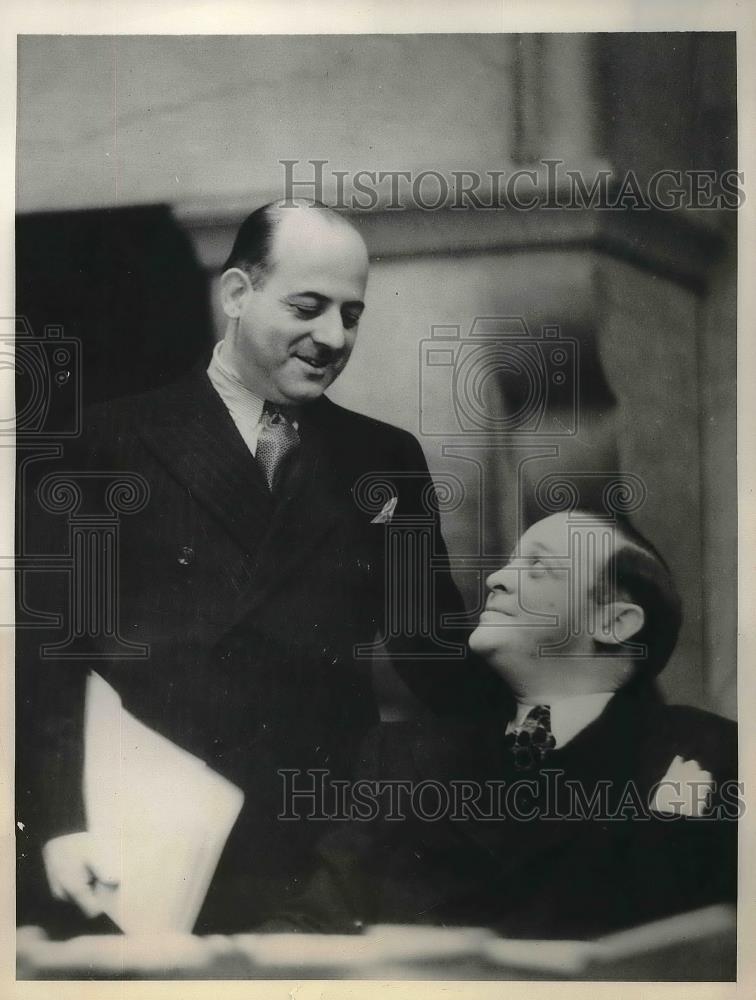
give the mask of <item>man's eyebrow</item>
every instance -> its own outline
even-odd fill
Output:
[[[540,542],[535,541],[532,545],[532,551],[537,552],[541,552],[550,555],[556,555],[555,551],[551,549],[547,546]]]
[[[537,556],[543,556],[558,563],[567,558],[566,553],[560,553],[556,550],[540,542],[534,541],[525,548],[521,548],[514,556],[514,558],[527,559]]]
[[[535,542],[529,543],[525,546],[518,542],[517,546],[511,551],[509,559],[527,558],[533,554],[543,553],[554,556],[554,552],[539,542]]]
[[[285,300],[289,300],[306,297],[315,299],[319,302],[324,302],[328,301],[328,298],[320,293],[313,291],[300,291],[289,293],[285,296],[284,295]]]

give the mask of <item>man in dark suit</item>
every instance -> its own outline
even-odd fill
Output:
[[[336,406],[322,394],[349,361],[363,307],[369,260],[365,245],[351,224],[320,206],[278,203],[253,212],[241,228],[219,284],[228,328],[208,367],[167,388],[101,405],[89,414],[85,431],[57,472],[69,470],[80,496],[73,516],[101,511],[108,478],[122,471],[144,498],[120,521],[114,582],[69,600],[64,574],[45,574],[28,581],[26,604],[61,614],[60,650],[38,658],[40,633],[21,635],[18,658],[18,807],[28,860],[42,850],[50,891],[92,918],[100,910],[100,893],[116,880],[87,830],[82,784],[85,684],[93,669],[116,691],[126,711],[233,782],[246,796],[196,927],[203,930],[247,929],[272,910],[306,873],[318,827],[280,822],[280,769],[326,767],[335,775],[349,775],[361,739],[378,718],[367,656],[359,652],[384,634],[386,623],[386,534],[393,518],[424,517],[433,548],[435,600],[430,628],[388,635],[388,644],[409,687],[436,710],[480,707],[500,685],[488,669],[462,664],[465,634],[444,632],[443,617],[464,611],[448,570],[427,466],[418,443],[406,432]],[[65,519],[56,515],[51,480],[40,482],[40,552],[70,554]],[[97,605],[115,626],[82,634],[81,620]],[[80,656],[61,655],[74,635]]]
[[[670,573],[655,549],[626,523],[578,512],[554,514],[526,530],[510,563],[488,578],[488,602],[469,644],[505,677],[517,697],[516,715],[508,721],[495,711],[485,722],[448,724],[438,718],[382,727],[373,733],[363,752],[363,779],[340,814],[354,819],[323,839],[320,868],[299,899],[265,929],[349,932],[371,923],[489,926],[508,936],[535,938],[586,938],[736,897],[736,819],[740,811],[735,724],[700,710],[663,704],[649,692],[650,679],[664,666],[676,642],[681,608]]]

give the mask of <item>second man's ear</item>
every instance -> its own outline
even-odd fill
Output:
[[[600,606],[600,633],[595,637],[598,641],[612,645],[618,645],[628,642],[642,629],[645,622],[645,614],[643,608],[636,604],[628,602],[616,601]]]
[[[220,277],[220,296],[222,307],[226,316],[231,319],[237,319],[241,314],[245,299],[252,290],[252,286],[248,275],[239,268],[234,267],[227,270]]]

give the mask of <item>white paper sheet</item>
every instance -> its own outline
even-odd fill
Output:
[[[88,679],[85,725],[84,794],[88,831],[98,840],[100,852],[109,856],[118,888],[101,887],[97,890],[105,911],[124,932],[142,934],[152,931],[192,931],[224,846],[245,800],[241,790],[208,767],[204,762],[141,723],[123,708],[118,694],[95,672]]]

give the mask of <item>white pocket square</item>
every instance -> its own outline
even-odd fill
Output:
[[[685,760],[677,754],[672,761],[665,775],[658,784],[651,808],[656,812],[669,815],[677,814],[685,816],[702,816],[706,810],[713,787],[713,777],[711,772],[704,770],[696,760]]]
[[[392,520],[398,499],[395,495],[387,501],[378,515],[373,518],[371,522],[373,524],[389,523]]]

